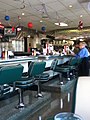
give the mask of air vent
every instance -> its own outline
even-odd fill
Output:
[[[16,1],[21,1],[19,0],[13,0]]]
[[[90,0],[78,0],[79,3],[85,3],[90,2]]]

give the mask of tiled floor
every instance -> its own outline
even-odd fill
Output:
[[[44,83],[42,87],[42,92],[44,97],[42,98],[35,98],[36,91],[32,91],[28,90],[24,92],[24,100],[26,107],[24,109],[20,110],[16,109],[15,107],[18,103],[18,94],[17,94],[12,97],[7,98],[4,100],[0,100],[0,120],[48,120],[48,118],[52,117],[56,114],[60,112],[71,112],[72,110],[72,104],[73,92],[75,80],[70,81],[66,83],[66,85],[61,86],[57,84],[59,80],[59,79],[57,76],[56,78],[50,81],[48,82],[50,83]]]

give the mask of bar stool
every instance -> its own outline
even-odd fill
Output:
[[[23,90],[27,88],[28,87],[30,87],[36,84],[36,83],[39,84],[38,81],[35,79],[35,76],[38,76],[36,75],[40,76],[43,72],[45,68],[46,62],[31,62],[31,63],[28,70],[28,76],[23,76],[25,77],[21,76],[23,77],[18,81],[15,82],[15,86],[19,88],[19,102],[17,106],[17,108],[22,108],[26,105],[24,105],[23,96]],[[39,93],[39,85],[38,86],[37,97]],[[39,67],[39,71],[38,69]]]
[[[1,69],[0,67],[0,84],[2,87],[2,89],[4,84],[8,84],[8,85],[12,86],[13,83],[21,79],[22,74],[23,70],[23,65],[22,67],[19,63],[19,65],[5,66],[4,65]]]
[[[41,84],[45,82],[49,81],[50,76],[49,71],[48,72],[44,72],[39,76],[35,76],[35,78],[38,82],[38,91],[39,95],[38,93],[36,97],[43,97],[42,93],[41,92]],[[50,69],[51,71],[52,69],[53,75],[54,77],[54,72],[56,71],[54,71],[56,66],[58,62],[58,60],[56,59],[54,59],[51,64]]]
[[[59,84],[61,84],[62,85],[64,81],[63,78],[63,74],[67,73],[66,74],[67,76],[67,80],[71,80],[71,76],[75,77],[75,71],[77,67],[78,63],[78,59],[74,58],[71,58],[68,64],[69,65],[62,65],[61,67],[57,66],[56,65],[55,71],[59,72],[60,74],[61,72],[60,76],[60,80],[61,80]]]

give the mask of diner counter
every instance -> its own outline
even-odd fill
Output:
[[[8,58],[0,58],[0,65],[3,64],[13,63],[22,62],[33,60],[35,60],[35,57],[31,56],[29,57],[25,56],[21,56],[21,57]]]
[[[22,72],[27,72],[28,70],[28,63],[32,61],[34,62],[39,61],[45,61],[46,63],[46,68],[50,67],[52,62],[54,59],[58,59],[58,64],[62,64],[68,61],[71,57],[69,56],[56,56],[58,55],[54,56],[47,56],[41,55],[39,56],[21,56],[17,57],[15,56],[14,58],[10,58],[4,59],[0,58],[0,66],[6,65],[19,64],[23,65],[24,67],[24,71]]]

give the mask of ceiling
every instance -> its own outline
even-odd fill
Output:
[[[19,26],[17,25],[19,25],[27,27],[28,22],[32,22],[33,24],[33,29],[40,30],[41,30],[42,26],[45,26],[47,31],[58,29],[70,28],[77,27],[80,20],[84,21],[83,22],[83,24],[86,28],[86,26],[90,26],[90,0],[0,0],[0,22],[5,25]],[[68,24],[68,27],[64,27],[56,26],[54,23],[57,22],[64,22]],[[10,16],[10,20],[8,21],[5,20],[5,15],[6,15]],[[26,13],[24,14],[26,15],[22,15],[22,12]],[[72,5],[72,7],[69,7],[69,5]],[[40,22],[41,19],[44,22]],[[79,16],[82,15],[82,17]],[[47,18],[44,18],[45,17]]]

